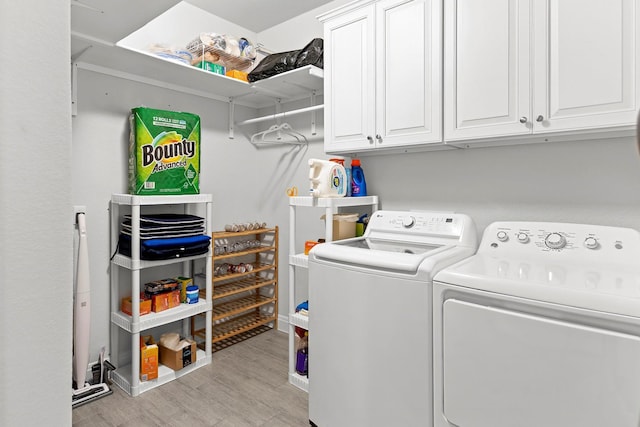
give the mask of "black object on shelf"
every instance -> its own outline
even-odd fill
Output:
[[[323,38],[315,38],[302,49],[268,55],[248,74],[247,78],[251,83],[263,79],[298,68],[308,65],[313,65],[323,69]]]

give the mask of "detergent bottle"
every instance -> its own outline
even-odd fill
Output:
[[[344,166],[338,163],[330,161],[317,159],[309,159],[309,165],[310,195],[314,197],[346,197],[347,190],[346,172]]]
[[[352,193],[351,191],[353,197],[363,196],[367,196],[367,191],[365,178],[364,173],[362,169],[360,159],[352,159],[351,166],[351,171],[352,179],[351,183],[352,187]]]
[[[351,195],[352,189],[351,180],[352,182],[351,173],[351,167],[347,166],[345,166],[345,159],[341,157],[333,157],[335,158],[330,158],[330,161],[338,163],[345,167],[346,177],[346,197],[350,197]]]

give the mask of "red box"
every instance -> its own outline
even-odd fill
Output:
[[[180,305],[180,290],[176,290],[170,292],[162,293],[151,296],[152,306],[152,312],[159,312],[164,311],[168,309],[176,307]]]

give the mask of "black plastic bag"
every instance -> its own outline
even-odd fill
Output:
[[[313,65],[323,69],[323,39],[321,38],[314,39],[302,49],[298,55],[296,62],[296,68],[302,67],[308,65]]]
[[[301,67],[308,65],[313,65],[323,68],[323,38],[314,39],[302,49],[298,50],[272,54],[264,58],[248,75],[248,81],[253,82]]]

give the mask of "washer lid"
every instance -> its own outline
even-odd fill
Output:
[[[390,241],[386,240],[371,238],[360,238],[333,242],[334,244],[352,248],[382,251],[386,252],[421,255],[427,252],[432,251],[443,246],[444,245],[425,244],[405,242]]]
[[[416,272],[425,258],[447,251],[452,246],[419,244],[406,242],[388,241],[366,238],[356,238],[317,245],[312,248],[310,254],[310,261],[315,260],[379,269],[397,271],[408,273]]]
[[[640,317],[640,270],[633,266],[616,264],[539,262],[528,258],[510,258],[477,254],[439,272],[435,277],[435,281],[496,293],[609,313]]]

